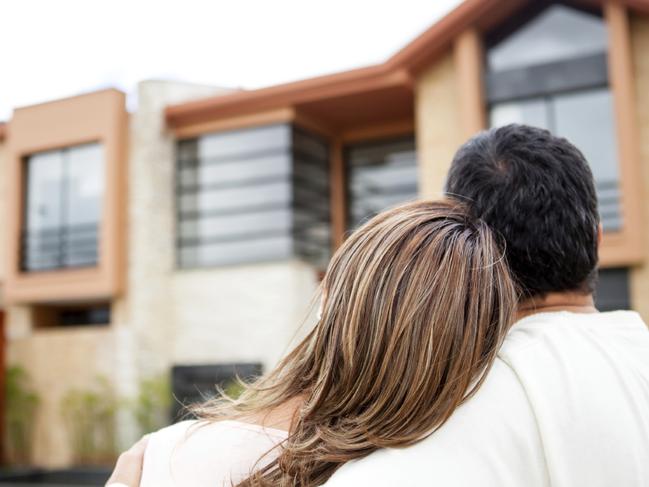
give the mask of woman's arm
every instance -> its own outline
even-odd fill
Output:
[[[145,436],[128,450],[122,453],[118,459],[114,470],[105,487],[139,487],[141,476],[145,449],[149,438]]]

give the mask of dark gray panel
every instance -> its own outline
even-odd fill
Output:
[[[605,53],[601,53],[582,58],[545,64],[498,72],[487,72],[485,82],[487,98],[490,103],[500,102],[514,99],[531,97],[608,85],[607,57]]]
[[[608,311],[631,308],[630,299],[629,270],[625,268],[600,269],[595,295],[596,306],[601,311]]]

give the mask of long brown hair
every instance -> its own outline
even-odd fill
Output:
[[[301,398],[288,437],[271,461],[260,460],[256,470],[238,486],[321,486],[343,463],[366,456],[379,448],[411,445],[435,431],[480,386],[513,319],[517,295],[500,248],[488,227],[481,220],[472,218],[463,204],[451,200],[411,202],[380,214],[353,232],[332,258],[323,283],[324,297],[322,315],[313,330],[268,374],[247,387],[239,399],[220,398],[197,409],[200,417],[209,420],[232,419],[275,409],[292,399]]]

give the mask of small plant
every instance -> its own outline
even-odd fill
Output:
[[[98,377],[96,387],[91,390],[70,390],[64,397],[61,404],[63,417],[68,430],[75,462],[81,465],[95,465],[112,464],[117,453],[115,424],[116,414],[119,404],[111,385],[105,377]]]
[[[231,399],[237,399],[242,394],[245,389],[245,385],[242,381],[236,378],[228,382],[227,382],[223,388],[223,392]]]
[[[171,391],[170,381],[166,374],[147,379],[141,381],[138,393],[132,403],[133,412],[141,434],[143,435],[157,430],[166,426],[170,423]]]
[[[39,396],[31,388],[30,379],[26,371],[21,366],[11,366],[6,369],[5,390],[6,403],[5,420],[7,440],[7,457],[9,462],[13,464],[27,464],[30,460],[33,448],[34,421],[36,410],[40,401]]]

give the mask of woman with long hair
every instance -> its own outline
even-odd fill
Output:
[[[322,284],[321,312],[316,326],[272,371],[247,386],[238,398],[232,399],[224,395],[193,409],[199,420],[181,422],[151,435],[145,455],[142,486],[315,486],[323,484],[342,464],[365,456],[380,448],[409,446],[433,434],[482,383],[513,320],[517,296],[503,256],[503,249],[485,223],[471,216],[463,204],[452,200],[412,202],[379,214],[352,233],[332,258]]]

